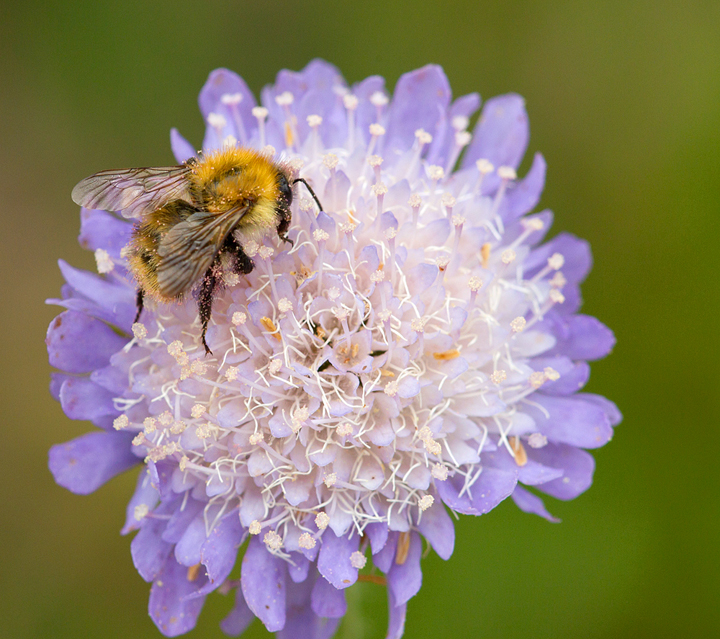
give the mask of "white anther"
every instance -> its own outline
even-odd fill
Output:
[[[332,307],[331,311],[337,320],[342,321],[348,318],[348,310],[342,307]]]
[[[517,256],[514,250],[510,249],[507,249],[501,253],[501,261],[506,265],[511,263],[515,260]]]
[[[378,123],[374,123],[369,126],[369,131],[372,136],[376,137],[383,136],[386,132],[384,127]]]
[[[345,422],[337,426],[336,431],[339,436],[348,436],[353,434],[353,428],[351,424],[347,422]]]
[[[294,97],[292,93],[288,91],[286,91],[275,97],[276,104],[280,106],[287,106],[291,105],[294,101]]]
[[[191,416],[196,419],[200,418],[205,414],[207,410],[206,406],[199,404],[194,404],[191,409]]]
[[[316,515],[315,519],[315,523],[318,529],[322,530],[326,529],[330,521],[329,516],[325,512],[321,512]]]
[[[480,174],[484,175],[489,174],[493,172],[495,167],[489,160],[485,159],[480,159],[476,161],[476,165]]]
[[[226,126],[227,122],[226,118],[221,114],[212,112],[208,114],[207,119],[208,124],[214,128],[221,129]]]
[[[448,478],[448,468],[442,464],[436,463],[433,467],[431,473],[434,478],[444,482]]]
[[[559,253],[554,253],[548,260],[548,265],[553,269],[557,271],[564,265],[565,261],[564,256]]]
[[[498,385],[507,379],[507,374],[505,370],[499,369],[494,372],[490,375],[490,379],[494,384]]]
[[[469,117],[461,115],[457,115],[452,118],[451,123],[452,128],[459,132],[459,131],[463,131],[468,128],[469,121]]]
[[[524,317],[520,316],[512,320],[510,323],[511,328],[514,333],[518,333],[522,331],[525,327],[527,323]]]
[[[157,419],[150,417],[146,417],[143,422],[143,429],[146,434],[150,434],[156,430]]]
[[[554,303],[559,304],[563,303],[565,300],[564,296],[558,289],[552,288],[549,293],[550,300]]]
[[[543,371],[546,378],[551,381],[557,381],[560,377],[560,373],[551,367],[545,367]]]
[[[456,203],[456,199],[449,193],[444,193],[441,199],[441,204],[446,207],[450,208],[454,207]]]
[[[454,215],[451,220],[453,225],[456,227],[463,226],[466,221],[466,218],[462,216],[456,215]]]
[[[318,242],[324,241],[328,240],[330,236],[327,232],[322,229],[316,229],[313,233],[313,238]]]
[[[455,142],[458,147],[463,147],[468,145],[472,139],[472,134],[467,131],[460,131],[455,134]]]
[[[271,359],[268,364],[268,369],[271,375],[275,375],[279,372],[282,367],[282,361],[279,359]]]
[[[210,437],[211,433],[211,424],[209,423],[198,425],[195,431],[196,436],[200,439],[206,439]]]
[[[257,432],[250,435],[249,439],[249,443],[254,446],[255,446],[264,441],[264,434],[261,432]]]
[[[482,287],[483,283],[481,279],[475,276],[469,278],[468,285],[471,291],[476,292]]]
[[[332,153],[327,153],[329,154],[324,155],[322,159],[324,166],[333,171],[337,166],[339,162],[339,158],[336,154]]]
[[[99,274],[105,274],[113,271],[115,265],[112,259],[105,249],[97,248],[94,253],[97,269]]]
[[[424,495],[418,502],[418,506],[421,511],[425,511],[433,505],[434,501],[434,497],[431,495]]]
[[[397,395],[399,389],[399,385],[397,381],[393,380],[386,385],[384,389],[385,394],[391,397]]]
[[[147,337],[148,332],[146,328],[141,322],[137,322],[132,325],[132,330],[133,334],[136,339],[141,340]]]
[[[435,181],[439,181],[443,179],[445,175],[444,169],[442,167],[435,165],[430,165],[427,170],[430,178]]]
[[[546,436],[541,433],[537,432],[532,434],[528,438],[528,443],[531,448],[541,448],[547,445],[548,441]]]
[[[385,274],[383,270],[379,269],[371,274],[370,276],[370,280],[376,283],[382,282],[385,278]]]
[[[278,551],[282,546],[283,541],[281,536],[276,532],[270,529],[264,536],[263,541],[270,551]]]
[[[238,311],[233,313],[231,320],[234,326],[244,325],[247,319],[247,315],[243,312]]]
[[[542,372],[537,372],[537,371],[530,374],[529,379],[530,384],[534,389],[540,388],[544,384],[546,380],[546,375]]]
[[[310,115],[306,118],[308,125],[312,128],[317,128],[322,124],[323,118],[318,115],[314,114]]]
[[[263,245],[258,249],[258,253],[261,258],[264,259],[269,259],[274,253],[274,249],[271,247]]]
[[[522,223],[524,227],[528,230],[533,231],[541,231],[544,227],[544,223],[541,218],[535,217],[536,218],[523,219]]]
[[[187,429],[187,424],[182,420],[177,420],[173,424],[169,429],[172,434],[178,435],[183,433]]]
[[[422,205],[422,200],[420,196],[416,194],[412,194],[409,199],[408,201],[408,205],[409,205],[413,208],[418,208]]]
[[[174,420],[173,415],[169,411],[165,411],[159,416],[158,420],[162,426],[169,426]]]
[[[343,97],[343,104],[346,109],[352,111],[356,109],[358,105],[359,101],[355,95],[347,93]]]
[[[370,166],[374,168],[379,166],[383,164],[383,159],[381,156],[377,155],[373,155],[369,156],[367,161]]]
[[[389,101],[388,97],[380,91],[375,91],[370,97],[370,101],[373,106],[380,107],[387,105]]]
[[[379,182],[371,187],[371,191],[373,195],[378,196],[386,194],[388,192],[388,188],[383,182]]]
[[[222,94],[221,99],[222,104],[230,106],[237,105],[242,101],[243,97],[242,93],[239,92],[231,94]]]
[[[335,485],[337,481],[337,477],[336,473],[331,473],[327,475],[326,475],[323,481],[324,481],[325,485],[329,488]]]
[[[360,569],[364,568],[367,562],[367,558],[360,551],[356,551],[351,554],[350,558],[351,566],[356,569]]]
[[[390,240],[394,239],[397,235],[398,232],[396,228],[392,227],[390,227],[385,231],[384,235],[386,240]]]
[[[416,332],[421,333],[424,331],[424,327],[427,320],[419,317],[417,318],[413,318],[410,323],[411,329]]]
[[[261,106],[253,107],[251,111],[252,115],[260,121],[263,121],[268,116],[268,112],[267,108]]]
[[[293,305],[291,301],[287,298],[281,298],[278,302],[278,308],[281,313],[287,313],[293,309]]]
[[[504,180],[515,180],[517,177],[516,170],[509,166],[500,166],[497,171],[499,177]]]
[[[236,366],[231,366],[226,369],[224,375],[228,381],[234,381],[238,378],[239,372],[239,368]]]
[[[260,534],[262,528],[260,522],[257,520],[253,520],[250,525],[248,529],[248,532],[252,535],[256,535]]]
[[[316,540],[308,533],[306,532],[301,534],[298,540],[298,544],[300,548],[309,549],[314,548],[316,544]]]
[[[114,419],[113,424],[113,428],[116,430],[122,430],[129,426],[129,420],[127,416],[123,414]]]
[[[415,132],[415,136],[420,144],[423,145],[428,144],[432,142],[432,135],[427,132],[423,129],[417,129]]]
[[[561,271],[557,271],[549,282],[553,288],[561,289],[567,284],[567,280]]]

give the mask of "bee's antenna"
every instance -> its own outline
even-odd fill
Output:
[[[297,182],[301,182],[305,185],[308,190],[321,211],[324,210],[322,205],[313,190],[307,182],[302,178],[298,178],[292,181],[292,185],[296,184]]]

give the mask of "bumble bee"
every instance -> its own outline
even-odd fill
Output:
[[[205,337],[212,310],[213,294],[221,280],[223,261],[238,274],[249,274],[254,268],[253,260],[243,251],[243,243],[251,239],[259,240],[274,228],[282,241],[293,243],[286,235],[291,221],[292,184],[303,182],[322,211],[322,207],[311,187],[301,178],[291,179],[289,168],[250,148],[228,147],[192,159],[179,166],[138,168],[102,171],[80,181],[71,192],[74,202],[87,208],[122,212],[125,217],[137,218],[128,250],[129,265],[138,285],[136,323],[140,317],[145,296],[160,302],[178,301],[199,284],[198,311],[202,326],[202,341],[207,354],[211,354]]]

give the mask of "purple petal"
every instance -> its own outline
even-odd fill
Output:
[[[442,503],[438,501],[427,510],[423,512],[418,526],[418,530],[427,540],[439,556],[444,560],[448,560],[453,553],[455,536],[453,523]]]
[[[615,426],[622,421],[622,415],[616,405],[611,400],[599,395],[588,393],[583,393],[579,395],[584,401],[589,402],[595,405],[605,412],[612,426]]]
[[[157,489],[162,499],[172,494],[172,479],[173,473],[178,464],[169,460],[163,460],[156,462],[150,460],[147,464],[148,470],[153,484]]]
[[[554,347],[546,354],[549,356],[556,355],[563,355],[573,360],[594,360],[604,357],[609,354],[616,342],[613,332],[601,322],[592,316],[578,314],[561,319],[564,323],[562,332],[558,335],[558,331],[553,331],[557,341]]]
[[[356,112],[356,127],[360,135],[361,140],[367,143],[370,137],[369,132],[369,126],[374,123],[378,122],[377,109],[370,101],[370,97],[377,92],[384,92],[385,80],[380,76],[370,76],[353,87],[352,93],[358,98],[358,106]]]
[[[519,468],[518,477],[518,481],[526,485],[533,485],[542,484],[553,480],[563,476],[563,470],[546,466],[528,457],[527,463]]]
[[[155,508],[159,499],[158,491],[152,486],[147,469],[142,469],[139,473],[135,492],[133,495],[126,508],[126,519],[125,524],[121,531],[123,535],[140,528],[140,522],[135,516],[135,509],[138,507],[146,506],[149,512]]]
[[[541,410],[530,405],[526,410],[534,419],[540,431],[553,442],[566,444],[583,448],[597,448],[608,442],[612,436],[613,430],[608,417],[605,412],[594,404],[583,400],[581,394],[570,398],[549,396],[539,393],[535,393],[532,400],[543,408]]]
[[[541,498],[531,493],[520,486],[517,486],[512,495],[513,500],[520,509],[525,512],[538,515],[553,523],[560,523],[561,520],[553,516],[547,511]]]
[[[93,251],[99,248],[104,249],[113,259],[119,259],[121,250],[130,240],[132,229],[132,225],[126,221],[120,219],[105,211],[81,208],[81,228],[78,240],[80,245],[84,248]]]
[[[65,443],[53,446],[49,452],[49,468],[58,484],[77,494],[89,494],[113,477],[141,462],[131,451],[131,441],[134,434],[118,432],[91,432]]]
[[[207,538],[206,534],[204,513],[200,511],[190,523],[178,542],[175,547],[175,558],[181,564],[188,567],[193,566],[201,562],[201,549]]]
[[[595,464],[593,457],[587,452],[574,447],[560,444],[550,444],[540,449],[533,450],[527,454],[544,465],[562,469],[564,473],[563,477],[537,486],[539,490],[559,499],[566,500],[573,499],[590,487],[592,480]]]
[[[546,171],[546,163],[541,153],[536,153],[531,168],[523,179],[515,184],[513,188],[508,189],[499,212],[507,224],[532,210],[537,204],[544,187]]]
[[[373,555],[373,564],[384,573],[388,573],[392,566],[395,560],[399,532],[393,531],[388,534],[387,541],[381,550]]]
[[[332,530],[326,530],[322,538],[322,544],[318,558],[318,569],[321,575],[338,589],[344,589],[355,583],[358,577],[358,570],[351,565],[351,554],[358,550],[359,538],[356,534],[351,537],[345,535],[337,537]]]
[[[340,590],[336,588],[323,578],[320,578],[315,581],[311,596],[312,609],[317,616],[329,618],[340,618],[347,612],[347,604],[344,590]]]
[[[252,137],[252,133],[257,127],[257,122],[252,114],[252,110],[257,104],[254,96],[243,79],[235,73],[226,69],[220,68],[211,72],[199,95],[199,102],[200,110],[205,120],[212,111],[226,118],[227,126],[223,136],[231,134],[242,144],[248,144]],[[238,93],[242,96],[240,103],[234,106],[223,104],[221,99],[225,95],[232,95]],[[213,127],[207,127],[206,142],[209,134],[215,134]]]
[[[243,595],[249,608],[263,623],[269,631],[274,632],[284,628],[286,619],[286,572],[283,560],[271,554],[259,538],[255,536],[250,539],[242,564],[241,582]]]
[[[234,566],[237,558],[238,549],[244,540],[245,531],[240,522],[237,511],[233,511],[224,516],[211,532],[201,549],[201,561],[207,569],[207,573],[211,587],[206,592],[218,587],[228,577]]]
[[[410,544],[408,554],[404,563],[400,564],[395,562],[390,569],[387,576],[388,589],[392,592],[397,604],[401,605],[405,603],[415,595],[419,591],[422,581],[422,572],[420,566],[420,562],[422,551],[422,543],[419,535],[414,532],[410,534]]]
[[[50,364],[58,369],[72,373],[84,373],[106,366],[111,355],[123,347],[127,340],[119,336],[106,324],[85,314],[72,311],[64,311],[50,323],[46,339]]]
[[[141,529],[131,542],[131,553],[134,565],[143,579],[149,582],[154,580],[161,571],[172,551],[173,545],[163,540],[162,535],[168,521],[163,517],[170,508],[167,504],[161,504],[152,515],[160,515],[159,519],[153,516],[147,517],[142,521]]]
[[[377,522],[366,525],[364,532],[370,540],[371,548],[374,555],[381,551],[387,542],[388,534],[388,528],[386,523],[382,522]]]
[[[62,260],[58,260],[59,267],[67,283],[81,295],[94,302],[102,308],[123,315],[135,310],[135,292],[125,284],[110,280],[90,272],[74,268]]]
[[[497,167],[505,165],[517,168],[525,152],[529,136],[529,128],[524,99],[516,94],[507,94],[492,98],[486,102],[474,131],[472,140],[466,151],[462,164],[463,168],[470,166],[477,160],[482,158],[487,159]]]
[[[187,579],[187,568],[177,563],[173,557],[169,557],[162,571],[154,582],[151,590],[149,604],[149,614],[158,628],[165,636],[172,637],[186,633],[194,628],[198,617],[204,603],[205,597],[195,598],[188,598],[196,589],[196,585]]]
[[[64,412],[70,419],[85,420],[96,420],[104,416],[119,414],[113,404],[113,394],[86,378],[70,377],[64,381],[60,391],[60,401]]]
[[[170,133],[171,149],[178,163],[183,163],[190,158],[195,156],[196,152],[192,145],[182,136],[176,128],[172,128]]]
[[[445,116],[451,99],[451,90],[448,81],[440,65],[428,65],[401,76],[396,85],[390,109],[387,138],[384,149],[405,151],[411,147],[415,140],[415,130],[422,128],[434,136],[438,126]]]
[[[445,167],[449,159],[450,154],[455,146],[455,138],[456,130],[452,125],[452,121],[456,116],[471,117],[479,107],[480,103],[480,96],[476,93],[472,93],[456,99],[450,107],[447,115],[443,120],[442,133],[438,130],[434,136],[426,157],[427,164],[435,164]]]
[[[277,633],[277,639],[328,639],[333,636],[340,622],[340,618],[320,618],[312,611],[311,598],[312,589],[317,573],[306,582],[301,584],[289,583],[287,598],[287,620],[284,628]],[[319,577],[317,581],[327,582]]]
[[[236,637],[241,635],[256,617],[248,607],[242,594],[242,589],[237,587],[235,604],[230,613],[221,621],[220,626],[221,630],[229,636]]]
[[[399,604],[396,603],[392,590],[388,587],[388,596],[389,618],[388,631],[386,639],[399,639],[403,636],[407,609],[407,603]]]
[[[555,253],[563,254],[564,260],[562,271],[569,284],[577,284],[583,281],[592,267],[592,256],[589,243],[567,232],[562,232],[546,243],[532,251],[525,261],[525,277],[530,278],[538,271],[546,266],[548,258]]]

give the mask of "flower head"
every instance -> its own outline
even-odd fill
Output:
[[[195,300],[149,306],[134,324],[135,288],[124,249],[133,227],[105,211],[82,210],[81,244],[96,252],[99,276],[59,263],[67,282],[58,304],[67,308],[49,327],[47,342],[54,373],[52,389],[70,418],[91,420],[101,429],[50,450],[50,467],[60,485],[86,494],[126,468],[143,463],[123,532],[139,530],[131,545],[135,566],[151,586],[150,614],[162,632],[170,637],[192,629],[208,592],[236,589],[236,606],[222,627],[238,635],[254,617],[284,636],[330,637],[346,609],[344,590],[372,569],[385,573],[390,607],[390,638],[402,635],[407,601],[420,589],[421,535],[444,560],[453,552],[454,528],[447,510],[480,516],[511,495],[519,508],[553,520],[540,498],[520,484],[561,499],[572,499],[590,486],[595,462],[585,449],[604,445],[620,417],[614,405],[600,396],[577,393],[589,376],[587,361],[606,355],[615,343],[612,333],[594,318],[579,314],[580,286],[592,263],[588,244],[566,233],[542,244],[553,217],[549,211],[531,215],[544,185],[545,160],[538,154],[524,179],[515,174],[527,144],[528,126],[522,97],[510,94],[488,100],[472,133],[466,128],[480,101],[476,93],[453,100],[443,70],[431,65],[402,76],[391,97],[377,76],[349,88],[333,66],[316,60],[299,73],[281,72],[275,85],[265,88],[260,107],[241,78],[223,68],[212,73],[199,98],[206,124],[205,152],[230,144],[254,147],[276,157],[309,183],[322,203],[322,212],[301,185],[296,186],[288,246],[271,235],[243,247],[256,266],[247,276],[225,273],[206,337],[213,354],[206,357]],[[173,129],[171,145],[180,163],[194,155],[193,147]],[[227,580],[241,546],[247,540],[240,583]]]

